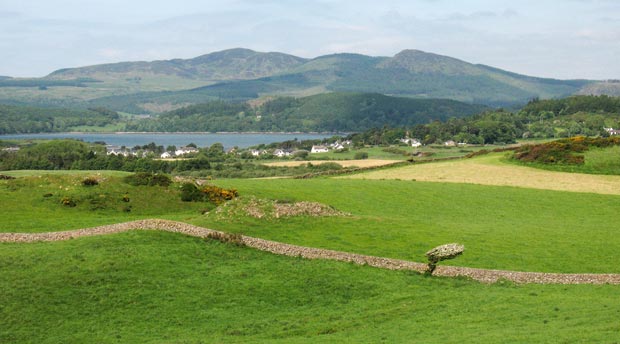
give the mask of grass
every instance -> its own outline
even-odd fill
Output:
[[[351,160],[355,158],[355,154],[361,152],[368,153],[369,159],[388,160],[405,160],[411,158],[411,155],[417,153],[426,153],[425,157],[415,157],[415,161],[420,161],[436,159],[441,159],[465,156],[470,153],[479,151],[485,149],[490,150],[496,148],[502,148],[506,146],[482,146],[450,147],[435,145],[429,145],[416,148],[405,146],[356,148],[341,152],[333,151],[325,153],[318,153],[310,154],[309,158],[316,160]]]
[[[389,160],[367,159],[362,160],[330,160],[296,161],[283,161],[277,162],[265,163],[265,165],[270,166],[278,166],[293,167],[303,165],[310,163],[314,165],[326,163],[336,163],[344,167],[375,167],[387,165],[396,163],[401,161],[397,160]]]
[[[121,172],[110,172],[102,173],[83,171],[77,173],[66,171],[46,171],[32,177],[32,171],[11,171],[8,175],[21,176],[17,179],[0,181],[0,201],[3,211],[3,219],[0,226],[0,232],[41,232],[74,229],[154,217],[176,220],[184,220],[188,216],[194,216],[211,207],[208,203],[190,203],[181,201],[179,191],[174,185],[167,188],[160,187],[132,186],[123,182],[121,176],[128,174]],[[95,176],[99,181],[99,185],[87,187],[80,183],[88,176]],[[75,203],[74,207],[61,204],[66,199]],[[122,200],[127,195],[128,201]]]
[[[457,160],[407,166],[390,169],[386,169],[347,176],[342,178],[363,179],[394,179],[439,182],[463,183],[531,188],[562,191],[586,192],[608,194],[620,194],[620,176],[589,175],[572,173],[560,173],[553,171],[546,171],[532,167],[514,163],[510,163],[508,159],[504,159],[505,153],[496,153],[469,159]]]
[[[338,262],[306,260],[272,255],[267,253],[165,232],[131,232],[108,236],[84,238],[63,242],[23,244],[0,244],[0,343],[65,343],[86,342],[109,343],[326,343],[462,343],[465,338],[474,338],[477,343],[615,342],[620,338],[618,286],[515,285],[508,283],[485,285],[463,279],[429,278],[414,273],[390,271]]]
[[[184,221],[211,228],[300,245],[425,262],[424,252],[433,247],[450,242],[458,242],[466,245],[466,254],[446,264],[485,268],[551,272],[583,272],[620,273],[618,265],[620,240],[613,225],[620,202],[619,196],[447,183],[432,183],[390,180],[361,180],[327,179],[300,180],[284,179],[256,180],[221,180],[214,182],[219,186],[238,189],[241,195],[285,201],[316,201],[350,214],[346,217],[297,217],[274,219],[258,219],[248,216],[222,217],[201,214],[212,207],[207,203],[181,202],[178,187],[135,187],[122,183],[118,177],[105,177],[99,185],[87,188],[80,184],[86,175],[49,175],[42,177],[32,177],[0,181],[0,201],[3,205],[2,231],[35,232],[66,230],[152,217]],[[67,196],[76,201],[76,207],[62,206],[61,201]],[[122,202],[123,195],[128,195],[130,202]],[[126,206],[131,206],[131,212],[124,211]]]
[[[221,220],[214,216],[195,217],[191,222],[207,227],[301,245],[418,261],[425,261],[424,253],[431,247],[457,241],[467,248],[463,256],[445,264],[496,269],[553,272],[620,272],[618,265],[620,241],[614,224],[620,204],[619,196],[465,184],[416,182],[392,180],[361,180],[331,179],[296,180],[279,179],[275,180],[235,180],[217,181],[218,186],[238,188],[240,194],[272,199],[317,201],[353,215],[349,217],[311,218],[307,217],[267,220],[248,217],[238,217]]]

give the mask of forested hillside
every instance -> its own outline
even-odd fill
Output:
[[[23,133],[54,132],[60,132],[67,131],[76,126],[93,126],[100,127],[118,122],[119,118],[118,113],[102,108],[93,108],[85,110],[54,108],[41,108],[5,105],[0,104],[0,134]]]
[[[357,142],[392,144],[409,133],[410,137],[419,139],[426,144],[441,143],[448,140],[473,144],[506,143],[511,143],[523,138],[560,138],[580,135],[589,136],[607,136],[608,132],[603,128],[620,128],[620,98],[604,96],[575,96],[569,98],[553,100],[533,100],[520,110],[515,112],[499,110],[488,111],[462,118],[452,118],[443,122],[437,121],[427,124],[394,128],[376,128],[353,135],[349,138]]]
[[[373,127],[392,126],[407,126],[469,115],[482,111],[484,106],[467,104],[451,100],[431,99],[418,99],[391,97],[378,94],[330,93],[302,98],[283,97],[275,98],[255,108],[245,103],[229,103],[217,101],[187,107],[160,115],[155,119],[141,121],[127,127],[128,130],[139,131],[301,131],[308,132],[315,131],[328,132],[365,130]]]

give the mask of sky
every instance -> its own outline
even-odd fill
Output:
[[[0,75],[19,77],[42,77],[58,69],[124,61],[147,61],[178,58],[190,58],[225,49],[241,47],[263,52],[274,51],[310,58],[328,54],[346,52],[377,56],[392,56],[405,49],[415,49],[453,57],[469,62],[483,64],[526,75],[564,79],[620,79],[620,0],[477,0],[279,0],[180,0],[172,1],[142,0],[0,0]]]

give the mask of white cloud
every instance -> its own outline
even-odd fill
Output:
[[[245,47],[262,51],[278,51],[309,57],[338,52],[354,52],[372,55],[392,55],[404,49],[413,48],[447,55],[473,62],[483,63],[521,73],[566,78],[620,78],[620,68],[610,57],[620,55],[620,16],[620,2],[607,0],[592,1],[576,0],[567,1],[553,0],[543,1],[473,0],[465,2],[442,0],[396,0],[380,2],[368,0],[324,0],[292,1],[253,0],[219,1],[178,0],[174,3],[166,2],[111,0],[104,2],[92,0],[3,0],[0,11],[0,75],[41,76],[59,68],[129,60],[145,60],[192,57],[219,50],[235,47]]]

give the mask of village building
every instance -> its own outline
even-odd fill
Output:
[[[180,147],[174,152],[176,156],[179,156],[191,153],[197,153],[200,151],[196,148],[192,147]]]
[[[620,135],[620,130],[618,129],[608,128],[604,128],[610,136],[616,135]]]
[[[399,142],[409,145],[410,145],[415,148],[422,146],[422,144],[418,139],[412,138],[403,138],[405,139],[400,139]]]
[[[273,155],[278,157],[280,158],[289,156],[293,153],[289,150],[278,149],[274,150]]]
[[[329,152],[329,150],[326,146],[318,145],[314,145],[313,147],[312,145],[311,153],[324,153]]]

